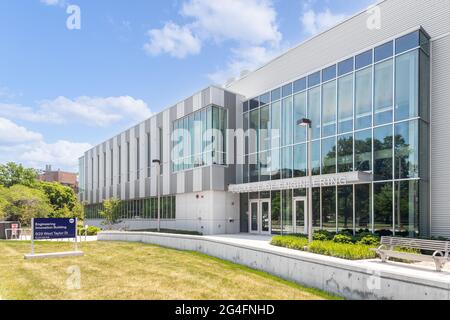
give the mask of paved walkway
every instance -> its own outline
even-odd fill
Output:
[[[413,264],[394,262],[382,263],[380,259],[361,260],[353,261],[310,253],[297,250],[274,246],[270,244],[271,236],[261,235],[256,235],[245,233],[240,234],[226,235],[218,235],[202,236],[205,238],[226,243],[238,244],[279,253],[285,255],[289,255],[307,258],[311,258],[342,263],[367,269],[368,271],[376,273],[378,272],[382,273],[384,272],[391,273],[408,277],[426,279],[450,284],[450,261],[445,267],[442,272],[436,272],[434,263],[411,263]]]

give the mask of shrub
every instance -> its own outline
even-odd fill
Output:
[[[310,252],[319,254],[341,258],[351,260],[367,259],[371,259],[376,257],[376,253],[370,250],[371,246],[357,244],[347,243],[338,243],[331,241],[314,241],[308,248]]]
[[[333,237],[332,241],[336,243],[352,243],[352,237],[346,234],[338,234]]]
[[[274,236],[271,241],[271,244],[277,246],[289,248],[291,249],[304,250],[304,247],[308,245],[308,241],[307,239],[303,237],[289,236]]]
[[[327,230],[316,230],[315,232],[314,230],[314,235],[318,234],[323,235],[325,236],[325,240],[332,240],[335,234],[334,232],[331,232]],[[319,237],[321,237],[320,235]]]
[[[376,246],[380,244],[380,239],[377,237],[371,234],[367,235],[366,235],[360,239],[357,243],[358,244],[374,246]]]
[[[326,235],[322,233],[314,233],[313,236],[313,240],[317,240],[322,241],[328,240],[328,239],[327,235]]]

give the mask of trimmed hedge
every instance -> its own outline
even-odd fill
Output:
[[[339,243],[328,240],[314,240],[308,247],[308,240],[302,236],[274,236],[271,241],[271,244],[277,246],[304,251],[330,256],[351,260],[371,259],[376,257],[376,252],[369,250],[375,246],[362,244],[346,243]]]

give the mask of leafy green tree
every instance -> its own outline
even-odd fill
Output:
[[[8,204],[8,200],[6,199],[6,195],[7,189],[0,185],[0,220],[1,220],[5,219],[7,215],[6,212],[6,208]]]
[[[76,218],[83,219],[83,206],[78,202],[77,197],[75,193],[71,187],[64,186],[59,183],[49,182],[38,182],[38,188],[44,192],[53,208],[53,213],[50,217],[59,218]]]
[[[6,205],[7,219],[13,221],[19,221],[24,225],[30,225],[31,221],[31,218],[48,217],[52,215],[54,210],[45,194],[42,190],[36,189],[17,184],[5,190],[3,197],[6,199],[7,203]]]
[[[36,185],[37,171],[33,169],[29,168],[24,168],[21,164],[17,164],[13,162],[10,162],[5,165],[0,165],[0,185],[8,188],[18,184],[23,185],[29,187],[33,187]]]
[[[120,218],[120,214],[121,200],[113,198],[106,200],[103,203],[103,209],[100,211],[100,215],[106,220],[102,223],[109,229],[112,229],[113,225],[114,225],[121,222]]]

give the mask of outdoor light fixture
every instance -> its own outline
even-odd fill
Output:
[[[307,215],[308,241],[310,244],[313,240],[312,225],[312,161],[311,159],[312,145],[311,141],[312,137],[312,121],[307,118],[302,118],[297,121],[297,126],[308,127],[307,134],[308,151],[307,155],[309,184],[308,189],[308,213]]]

